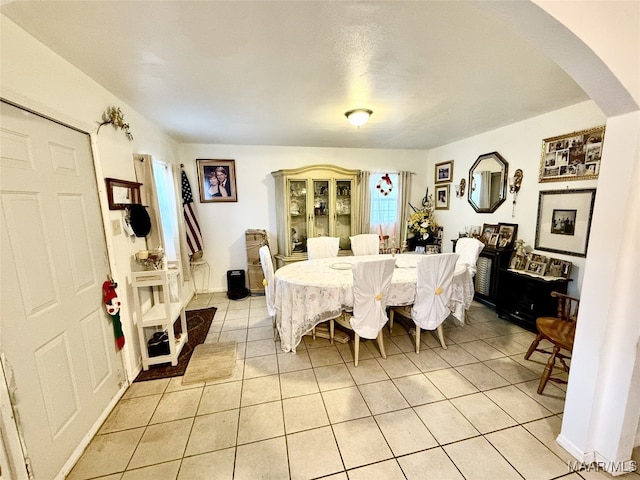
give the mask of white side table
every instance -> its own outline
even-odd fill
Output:
[[[197,298],[198,292],[204,292],[208,291],[209,285],[210,267],[208,263],[204,258],[199,260],[193,261],[190,262],[190,267],[191,277],[193,285],[195,298]],[[198,290],[197,285],[196,278],[196,274],[198,270],[202,270],[202,289]]]

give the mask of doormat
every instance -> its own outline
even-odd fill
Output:
[[[169,363],[150,366],[148,370],[143,370],[136,378],[134,382],[146,381],[184,375],[192,355],[196,346],[203,343],[207,335],[217,309],[215,307],[205,308],[205,309],[189,311],[186,312],[186,319],[188,335],[188,341],[184,346],[178,358],[178,363],[175,367]],[[180,325],[177,321],[175,325]]]
[[[182,380],[183,385],[213,381],[228,378],[233,375],[236,363],[237,341],[229,341],[231,342],[213,343],[207,343],[196,346],[195,350],[190,360],[187,368]]]

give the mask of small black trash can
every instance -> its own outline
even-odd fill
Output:
[[[244,298],[249,295],[249,291],[246,286],[246,279],[244,270],[228,270],[227,273],[227,280],[228,288],[227,295],[229,299],[236,300]]]

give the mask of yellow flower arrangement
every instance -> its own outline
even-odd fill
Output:
[[[409,204],[413,210],[413,212],[409,218],[407,224],[408,230],[416,236],[426,240],[431,236],[435,236],[438,226],[434,213],[434,204],[432,195],[428,194],[423,202],[423,208],[417,209],[410,204]]]

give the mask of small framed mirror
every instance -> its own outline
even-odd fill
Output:
[[[497,152],[480,155],[469,171],[468,200],[473,209],[479,213],[493,213],[506,200],[506,189],[508,174],[508,164],[504,158]]]
[[[143,184],[110,178],[105,178],[109,207],[110,210],[122,210],[133,204],[141,204],[140,187]]]

